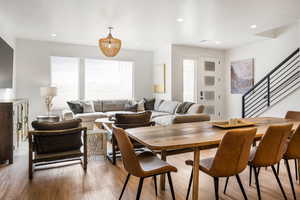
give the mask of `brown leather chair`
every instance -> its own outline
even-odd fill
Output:
[[[56,163],[70,161],[79,160],[83,167],[84,171],[88,170],[87,169],[87,127],[81,127],[81,119],[75,120],[69,120],[58,122],[43,122],[33,121],[32,123],[33,131],[29,131],[28,139],[29,143],[29,178],[32,179],[34,170],[35,171],[39,169],[35,167]]]
[[[252,143],[256,134],[256,128],[249,129],[245,129],[233,130],[225,134],[216,153],[215,157],[211,158],[207,158],[200,161],[200,170],[214,178],[215,192],[216,199],[219,199],[218,191],[219,181],[219,177],[226,177],[235,176],[238,182],[242,192],[245,199],[247,199],[247,196],[245,192],[241,181],[239,175],[247,166],[249,156]],[[192,180],[193,175],[193,171],[192,171],[188,188],[188,192],[186,198],[188,199],[190,191]],[[193,160],[187,160],[186,163],[188,165],[193,165]]]
[[[156,176],[162,174],[167,174],[172,195],[173,200],[175,200],[175,196],[170,172],[177,172],[176,167],[172,166],[165,162],[160,159],[151,152],[144,152],[138,155],[134,151],[131,141],[123,129],[113,126],[113,132],[115,137],[117,141],[122,155],[124,167],[128,173],[127,177],[120,196],[118,200],[121,200],[123,194],[130,177],[132,175],[140,178],[138,189],[136,197],[137,200],[140,198],[141,193],[144,179],[148,177],[153,177],[154,179],[156,195],[157,195],[157,189]]]
[[[289,141],[287,150],[283,157],[283,158],[285,162],[289,178],[293,194],[295,200],[296,200],[296,195],[294,187],[292,178],[289,164],[289,160],[293,160],[293,159],[297,161],[299,158],[300,160],[300,147],[299,149],[300,143],[300,126],[298,126],[298,127],[292,136]],[[296,175],[297,173],[297,167],[296,169]]]
[[[259,200],[261,199],[261,195],[259,181],[259,172],[261,167],[271,167],[277,182],[285,199],[287,199],[286,195],[283,188],[279,178],[276,172],[274,165],[278,164],[281,159],[286,151],[288,139],[289,135],[290,136],[293,124],[283,124],[281,125],[273,125],[269,127],[258,146],[252,149],[251,152],[248,165],[250,166],[250,183],[251,185],[252,172],[252,168],[254,173],[255,177],[256,186]],[[228,181],[227,179],[225,186],[224,194],[226,191]]]
[[[151,119],[152,112],[150,111],[144,111],[146,112],[136,113],[119,113],[115,114],[115,126],[123,129],[136,128],[141,127],[154,126],[156,122],[152,122]],[[108,132],[108,136],[110,139],[112,146],[112,154],[111,158],[109,157],[111,160],[114,165],[116,162],[117,155],[119,150],[118,145],[113,135],[113,132]],[[135,149],[139,149],[145,147],[132,139],[131,140],[131,141]]]

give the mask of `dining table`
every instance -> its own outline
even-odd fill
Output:
[[[165,154],[168,151],[184,149],[192,149],[194,162],[193,167],[193,176],[192,199],[197,200],[199,199],[199,173],[200,151],[208,149],[217,148],[223,137],[230,130],[213,126],[215,122],[208,121],[206,122],[200,122],[177,124],[162,126],[143,127],[139,128],[127,129],[126,131],[129,137],[144,145],[146,147],[153,151],[161,151],[161,160],[166,160]],[[245,128],[257,128],[257,132],[255,137],[255,141],[260,140],[263,136],[270,125],[289,123],[293,123],[294,130],[300,123],[300,121],[280,118],[268,117],[258,117],[256,118],[249,118],[239,119],[245,122],[253,122],[252,127],[242,127]],[[165,182],[165,177],[161,174],[160,181],[160,188],[163,189]]]

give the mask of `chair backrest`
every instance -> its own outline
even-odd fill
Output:
[[[146,112],[136,113],[126,113],[120,114],[122,113],[117,113],[115,116],[116,120],[115,121],[115,126],[121,128],[125,129],[130,128],[135,128],[140,127],[151,126],[153,122],[151,122],[151,118],[152,112],[150,111],[144,111]]]
[[[80,127],[81,120],[79,119],[77,120],[69,120],[58,122],[44,122],[32,121],[32,127],[37,131],[43,131],[39,134],[33,135],[33,144],[34,148],[33,149],[36,153],[40,154],[47,153],[56,153],[66,151],[77,150],[81,148],[82,144],[82,132],[79,128],[78,131],[76,128]]]
[[[300,159],[300,125],[299,125],[292,136],[288,145],[287,151],[286,151],[285,155],[290,158]]]
[[[124,166],[128,173],[139,177],[143,174],[143,171],[141,167],[137,157],[134,151],[133,146],[129,138],[123,128],[117,128],[117,127],[113,125],[113,133],[116,139],[121,153]]]
[[[252,162],[255,166],[263,167],[266,166],[270,166],[275,164],[279,162],[282,158],[284,153],[286,152],[288,140],[289,135],[290,135],[293,124],[285,124],[281,125],[275,125],[269,126],[258,147],[257,148],[255,155]]]
[[[300,112],[296,111],[288,111],[286,114],[285,119],[287,119],[300,120]]]
[[[224,136],[220,144],[210,169],[211,175],[218,177],[226,177],[234,175],[239,173],[244,170],[247,166],[248,161],[251,147],[255,137],[257,129],[255,127],[250,129],[243,129],[228,131]]]

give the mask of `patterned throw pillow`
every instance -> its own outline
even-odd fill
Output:
[[[91,113],[95,112],[94,105],[92,101],[85,101],[87,102],[82,102],[83,109],[83,113]]]

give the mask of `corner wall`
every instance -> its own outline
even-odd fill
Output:
[[[231,87],[230,82],[231,78],[230,71],[230,63],[233,61],[241,60],[250,58],[254,58],[254,80],[256,84],[262,78],[295,50],[300,47],[300,22],[289,26],[285,28],[277,38],[273,39],[267,39],[264,41],[247,45],[237,48],[226,51],[225,57],[226,59],[226,90],[227,97],[226,98],[227,118],[241,117],[242,107],[242,94],[231,94]],[[289,97],[273,107],[263,115],[282,117],[288,109],[300,110],[300,105],[299,101],[300,97],[300,90]]]

